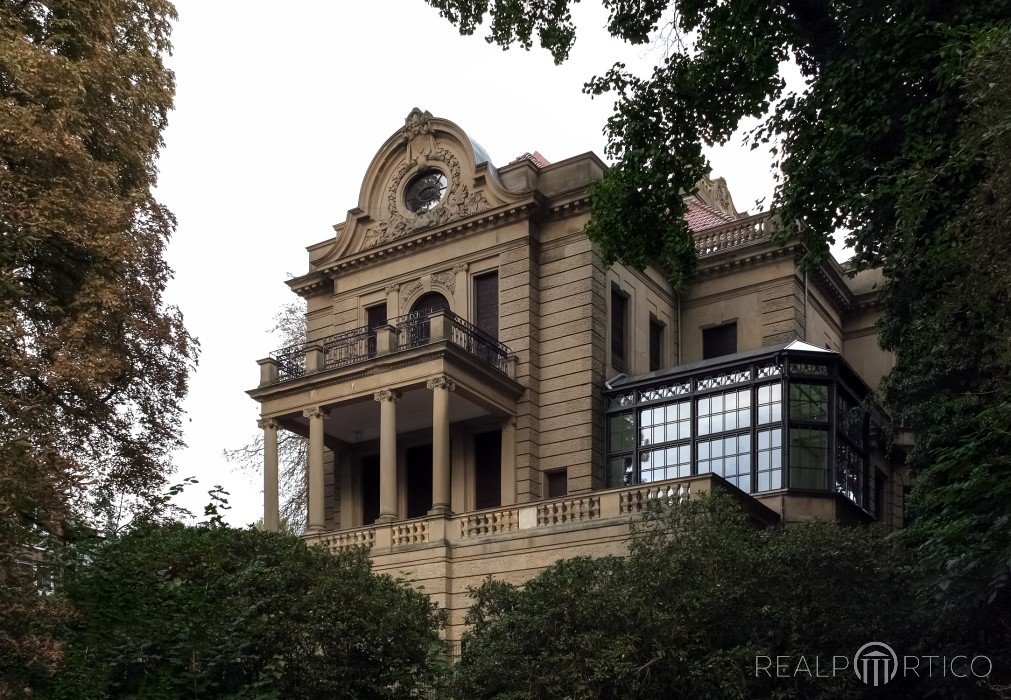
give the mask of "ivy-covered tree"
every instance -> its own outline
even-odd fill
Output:
[[[748,137],[753,144],[772,144],[778,183],[772,203],[782,222],[779,239],[799,239],[805,246],[804,266],[819,263],[840,234],[853,249],[853,270],[880,265],[885,275],[880,344],[895,353],[896,365],[884,384],[883,396],[896,421],[917,435],[907,463],[919,477],[914,495],[920,518],[916,531],[928,567],[941,574],[939,592],[952,604],[965,605],[983,639],[1011,650],[1011,631],[1004,622],[1011,607],[1011,477],[1008,420],[1011,410],[1011,275],[1006,252],[1011,246],[1011,181],[1008,177],[1009,99],[1011,5],[1005,0],[817,0],[734,0],[600,0],[609,13],[607,31],[633,45],[654,41],[660,33],[673,38],[650,76],[633,75],[621,63],[585,84],[589,95],[614,94],[617,104],[605,127],[612,166],[592,192],[593,214],[587,230],[607,258],[639,267],[658,262],[677,288],[689,281],[696,259],[681,200],[707,170],[704,146],[727,143],[746,117],[759,120]],[[427,0],[467,35],[489,17],[488,42],[544,47],[561,63],[577,38],[569,8],[576,0]],[[779,71],[786,60],[800,66],[804,87],[789,90]]]
[[[64,572],[61,592],[78,612],[78,620],[63,631],[67,656],[66,668],[38,693],[42,698],[76,698],[108,697],[411,698],[436,687],[445,653],[439,634],[443,616],[428,597],[390,576],[373,574],[366,550],[358,548],[333,555],[287,534],[227,528],[214,517],[203,526],[142,525],[89,553]]]
[[[626,557],[580,558],[560,561],[520,587],[489,579],[473,591],[476,601],[467,618],[474,627],[465,636],[453,683],[454,698],[603,698],[921,698],[929,691],[948,697],[995,697],[993,687],[976,679],[900,676],[877,690],[858,679],[851,664],[855,652],[868,641],[886,642],[901,655],[942,654],[966,648],[956,625],[949,628],[911,572],[909,552],[877,530],[814,522],[784,528],[759,529],[727,496],[716,494],[645,515]]]
[[[22,693],[32,672],[56,669],[62,654],[46,631],[44,610],[53,610],[37,593],[31,571],[39,553],[101,513],[143,499],[162,486],[170,452],[180,444],[180,404],[197,350],[177,310],[165,305],[162,295],[171,273],[162,255],[176,222],[154,196],[156,159],[174,92],[173,74],[164,66],[175,9],[168,0],[25,0],[0,4],[0,695]]]

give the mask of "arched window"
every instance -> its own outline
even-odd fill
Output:
[[[413,313],[418,311],[425,312],[427,316],[429,312],[442,310],[449,311],[450,307],[448,300],[441,294],[437,292],[428,292],[419,297],[412,305],[410,311]]]

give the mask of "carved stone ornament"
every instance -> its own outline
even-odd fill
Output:
[[[391,401],[395,403],[401,401],[402,394],[394,390],[385,389],[374,392],[374,400],[378,402]]]
[[[449,377],[443,375],[429,379],[427,383],[427,388],[432,389],[444,389],[449,391],[453,391],[457,388],[455,382]]]
[[[277,419],[272,418],[257,419],[257,426],[262,429],[276,430],[279,427]]]
[[[402,285],[400,291],[400,312],[402,316],[410,301],[412,300],[416,293],[422,289],[423,285],[420,280],[415,280]]]
[[[461,167],[455,155],[448,148],[437,148],[430,114],[415,108],[407,117],[402,133],[406,147],[405,159],[398,167],[389,181],[384,203],[385,212],[381,212],[381,218],[367,228],[361,250],[365,250],[385,244],[420,230],[436,226],[489,209],[490,205],[482,192],[470,192],[461,180]],[[442,202],[433,208],[418,214],[408,213],[397,200],[404,179],[431,166],[445,173],[448,180],[447,192]]]
[[[330,411],[321,406],[315,406],[303,410],[303,416],[310,419],[316,418],[325,420],[330,416]]]
[[[698,188],[710,205],[717,209],[728,216],[736,219],[737,215],[728,186],[725,179],[721,177],[712,180],[708,175],[704,175],[702,179],[698,182]]]
[[[451,293],[455,293],[455,288],[456,276],[454,272],[450,271],[445,271],[433,274],[431,278],[433,283],[441,286],[447,289]]]

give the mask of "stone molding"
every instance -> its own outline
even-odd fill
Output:
[[[274,418],[263,418],[257,420],[257,426],[262,429],[266,429],[275,430],[279,427],[278,421]]]

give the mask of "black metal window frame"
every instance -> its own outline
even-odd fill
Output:
[[[778,350],[765,355],[753,355],[745,361],[716,363],[706,368],[627,384],[605,392],[605,431],[607,438],[607,476],[610,486],[617,486],[613,460],[631,458],[632,478],[622,479],[626,484],[643,483],[641,465],[643,455],[656,450],[691,445],[691,475],[710,472],[699,472],[699,442],[745,434],[750,435],[750,494],[788,491],[837,492],[838,446],[843,445],[857,451],[861,459],[859,476],[860,490],[852,500],[860,507],[867,509],[870,484],[869,389],[836,353],[831,355],[799,350]],[[804,489],[791,484],[791,444],[793,428],[823,430],[826,434],[826,480],[824,489]],[[750,393],[750,418],[748,426],[703,435],[698,431],[699,399],[746,388]],[[642,410],[688,401],[690,408],[690,434],[688,438],[642,444]],[[791,418],[790,389],[792,381],[827,386],[827,415],[824,421]],[[779,429],[780,487],[759,492],[759,433]],[[841,395],[865,408],[859,441],[843,433],[836,398]],[[759,388],[777,383],[781,386],[780,419],[758,425]],[[631,414],[633,425],[633,444],[631,450],[613,450],[611,424],[612,417]],[[713,384],[713,377],[731,377],[740,380]],[[778,367],[778,373],[770,374],[768,367]]]

